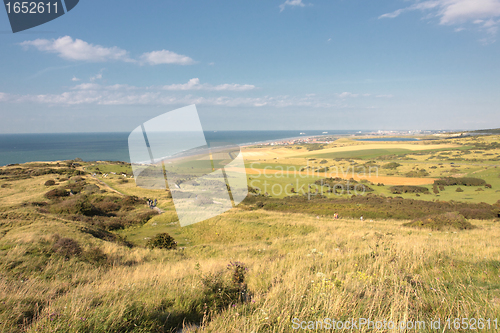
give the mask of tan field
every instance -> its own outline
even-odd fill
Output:
[[[423,185],[432,184],[436,178],[424,178],[402,177],[380,176],[361,176],[355,175],[351,177],[358,181],[364,179],[374,183],[382,183],[388,185]],[[298,176],[296,175],[305,176],[314,176],[323,177],[321,176],[330,177],[327,173],[315,173],[308,171],[286,171],[265,169],[246,168],[246,173],[249,175],[256,175],[254,174],[263,175],[289,175]],[[226,168],[232,171],[238,171],[234,168]]]
[[[323,154],[343,152],[364,150],[369,149],[405,149],[415,151],[449,148],[456,148],[460,146],[453,144],[423,144],[418,142],[414,143],[382,143],[360,142],[353,142],[353,144],[336,144],[334,147],[322,149],[321,152]],[[263,148],[256,148],[246,147],[242,149],[245,159],[251,160],[265,158],[287,158],[297,156],[301,156],[314,155],[318,154],[318,151],[313,151],[293,150],[282,147],[271,146]]]

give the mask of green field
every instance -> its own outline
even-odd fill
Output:
[[[359,159],[371,159],[382,156],[391,155],[396,155],[405,154],[411,152],[411,150],[405,149],[399,149],[395,148],[393,149],[370,149],[350,151],[343,152],[327,153],[319,153],[312,155],[307,155],[307,157],[320,158],[341,158],[348,159],[352,158]]]

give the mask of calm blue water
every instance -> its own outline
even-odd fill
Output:
[[[78,157],[86,161],[102,160],[107,161],[121,161],[130,162],[128,147],[128,139],[129,133],[62,133],[60,134],[0,134],[0,166],[17,163],[22,163],[34,161],[50,161],[74,159]],[[225,142],[235,144],[246,144],[301,136],[299,131],[206,131],[205,135],[207,142]],[[307,136],[322,135],[324,131],[303,131]],[[328,131],[328,134],[353,134],[357,131]]]
[[[357,139],[357,141],[419,141],[419,139],[411,138],[369,138],[365,139]]]

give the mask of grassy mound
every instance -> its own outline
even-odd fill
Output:
[[[446,213],[437,215],[433,215],[422,218],[416,219],[411,222],[403,224],[404,226],[425,229],[438,230],[436,231],[447,230],[467,230],[477,228],[466,220],[464,216],[457,212],[448,212]]]

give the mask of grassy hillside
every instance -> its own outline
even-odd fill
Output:
[[[183,228],[179,227],[169,191],[140,189],[135,186],[129,165],[121,163],[75,163],[71,161],[55,163],[34,163],[5,167],[0,170],[0,332],[177,332],[180,327],[183,332],[294,332],[294,322],[334,319],[367,318],[373,321],[424,321],[427,326],[418,331],[431,332],[429,321],[440,319],[443,326],[447,319],[470,318],[500,319],[500,225],[497,218],[496,177],[495,162],[484,159],[479,162],[465,160],[466,173],[490,182],[493,188],[462,186],[465,194],[453,191],[458,185],[446,186],[437,201],[431,185],[427,185],[431,193],[416,197],[415,193],[392,194],[388,185],[368,185],[375,190],[370,195],[357,197],[329,195],[308,200],[300,195],[286,199],[253,194],[239,207],[214,218]],[[439,165],[441,152],[427,152],[423,155],[406,155],[409,159],[375,159],[380,166],[394,161],[402,165],[395,168],[400,174],[416,170],[411,163]],[[443,202],[443,194],[471,195],[478,188],[493,198],[488,204],[471,204],[459,199],[456,204]],[[178,242],[175,250],[145,248],[149,239],[166,231]],[[302,165],[300,158],[278,155],[261,162],[273,167],[274,163]],[[452,174],[449,159],[443,168],[432,169],[428,179]],[[162,214],[156,214],[142,201],[145,197],[158,199]],[[313,185],[324,176],[313,176],[300,181]],[[388,332],[361,327],[359,332]],[[352,164],[352,160],[331,160],[336,163]],[[387,175],[395,170],[381,168],[381,172]],[[310,162],[323,166],[321,158]],[[335,212],[340,213],[341,219],[332,219]],[[381,212],[393,212],[392,216],[381,216]],[[498,332],[492,326],[484,332]],[[284,182],[279,177],[267,181]],[[104,179],[98,172],[110,174]],[[336,144],[349,145],[349,140]]]

